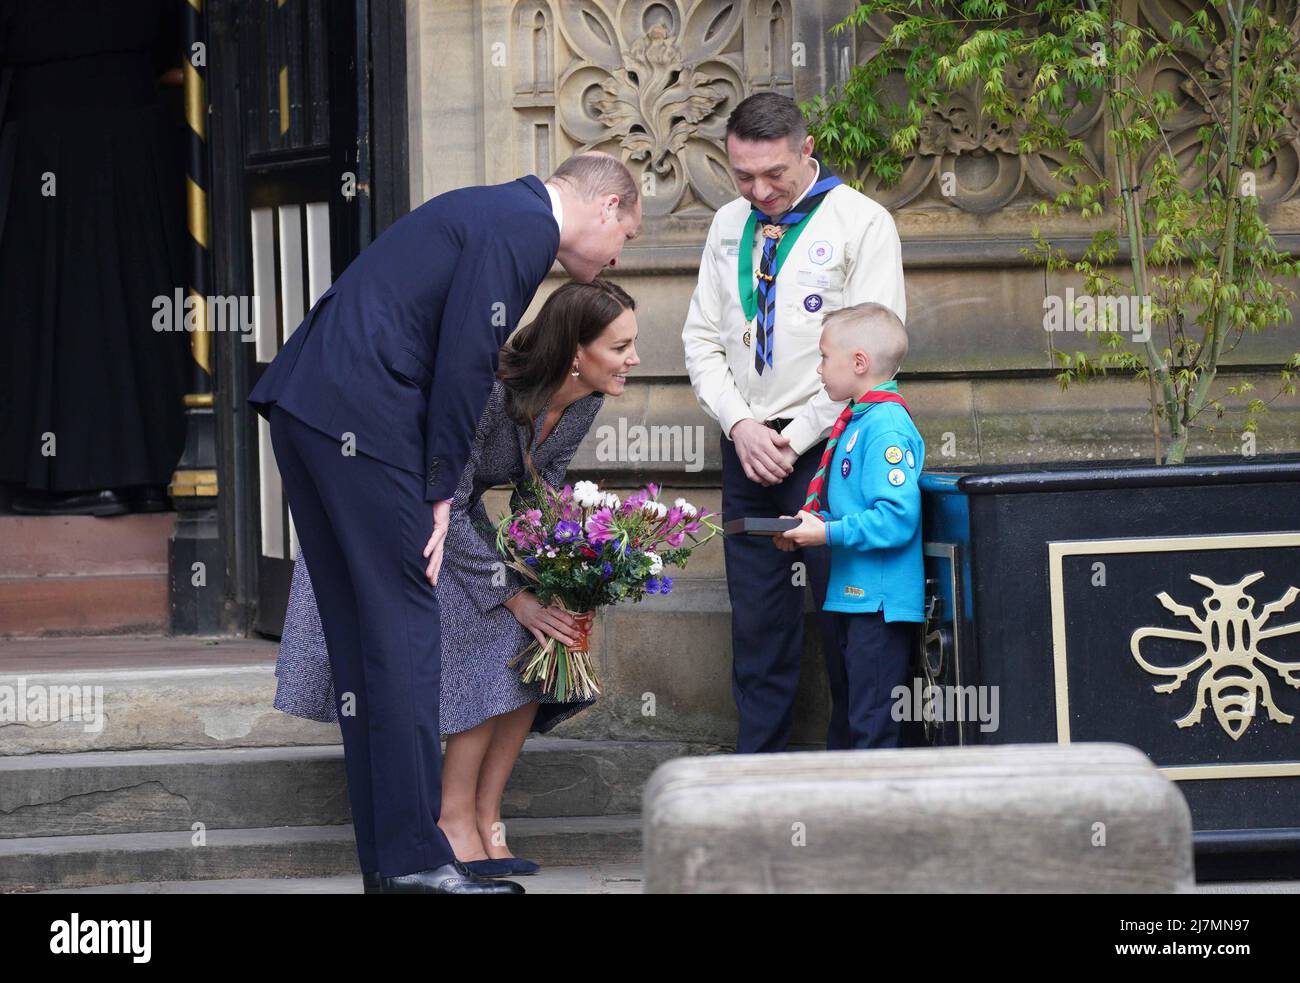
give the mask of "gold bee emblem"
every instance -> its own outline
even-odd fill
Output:
[[[1191,674],[1200,669],[1195,704],[1186,715],[1174,722],[1180,729],[1199,724],[1208,702],[1224,732],[1237,741],[1255,717],[1257,699],[1274,723],[1291,724],[1295,717],[1280,710],[1272,700],[1270,680],[1260,667],[1270,667],[1286,684],[1300,689],[1300,663],[1268,656],[1257,649],[1260,642],[1300,632],[1300,621],[1266,628],[1269,619],[1287,608],[1300,594],[1300,590],[1292,585],[1280,599],[1263,605],[1257,616],[1254,612],[1256,600],[1244,589],[1265,575],[1257,571],[1233,585],[1221,585],[1205,577],[1190,574],[1190,579],[1210,590],[1210,595],[1202,599],[1203,616],[1192,607],[1175,602],[1166,591],[1156,597],[1166,609],[1191,621],[1196,630],[1144,627],[1131,634],[1130,651],[1137,663],[1149,674],[1174,677],[1170,682],[1153,685],[1155,692],[1168,693],[1178,689]],[[1141,655],[1141,642],[1150,637],[1191,642],[1201,646],[1202,652],[1181,666],[1166,666],[1151,663]]]

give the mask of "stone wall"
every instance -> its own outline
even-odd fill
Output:
[[[768,88],[805,101],[841,79],[850,63],[870,54],[879,35],[829,36],[828,29],[854,7],[852,0],[697,0],[407,0],[412,204],[463,185],[504,182],[529,172],[545,177],[569,153],[594,147],[621,155],[654,188],[644,198],[644,235],[625,249],[615,278],[637,298],[642,366],[624,396],[608,403],[573,465],[576,473],[604,476],[612,488],[649,476],[715,509],[718,505],[719,432],[697,405],[683,367],[680,330],[697,274],[700,249],[714,209],[734,196],[722,145],[726,116],[745,95]],[[1052,189],[1048,160],[1019,157],[973,106],[956,99],[936,112],[936,137],[925,144],[897,187],[870,192],[893,210],[903,240],[911,353],[900,379],[928,445],[930,466],[1149,456],[1152,444],[1145,385],[1113,378],[1060,391],[1055,379],[1053,346],[1093,351],[1092,337],[1043,331],[1043,298],[1061,292],[1069,282],[1030,264],[1019,253],[1032,224],[1027,207]],[[600,706],[564,725],[569,733],[726,741],[734,738],[727,603],[720,548],[707,548],[673,595],[652,602],[673,617],[657,617],[649,601],[603,618],[602,661],[610,691]],[[601,427],[691,427],[691,461],[610,461],[600,455]],[[1274,365],[1300,346],[1295,322],[1272,335],[1254,338],[1229,358],[1220,388],[1251,378],[1264,395],[1276,389]],[[1300,156],[1293,140],[1260,182],[1276,233],[1300,232]],[[1294,400],[1280,400],[1261,424],[1258,453],[1300,448],[1300,415]],[[810,649],[797,740],[816,742],[822,737],[824,690]],[[1134,13],[1160,29],[1180,0],[1133,0]],[[1095,153],[1104,156],[1099,120],[1083,110],[1071,124]],[[1043,227],[1064,245],[1083,243],[1093,230],[1072,219]],[[1190,454],[1237,451],[1237,437],[1230,431],[1192,441]],[[957,193],[945,196],[938,184],[942,173],[954,175]],[[533,305],[564,281],[558,266]],[[1190,105],[1187,126],[1174,136],[1185,142],[1196,126]],[[1179,86],[1177,68],[1168,65],[1164,84]]]

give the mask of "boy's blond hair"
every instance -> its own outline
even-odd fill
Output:
[[[901,320],[894,311],[885,305],[873,302],[865,302],[828,313],[822,319],[823,331],[829,331],[828,342],[838,348],[849,348],[866,352],[871,356],[873,370],[888,379],[895,375],[907,354],[909,345],[906,330]]]

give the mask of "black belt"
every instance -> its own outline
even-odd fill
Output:
[[[780,433],[793,421],[790,417],[764,421],[764,426],[768,427]]]

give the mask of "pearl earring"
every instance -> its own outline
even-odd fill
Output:
[[[575,364],[575,366],[571,374],[572,377],[576,378],[580,376],[580,373]]]

